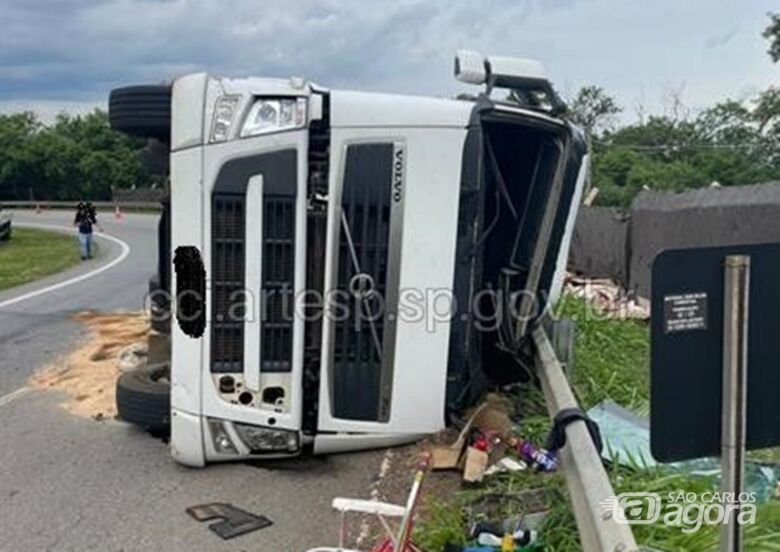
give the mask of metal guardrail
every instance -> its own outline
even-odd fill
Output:
[[[599,455],[584,421],[578,420],[566,425],[566,444],[559,452],[560,467],[564,473],[579,533],[581,546],[584,552],[635,552],[638,547],[630,527],[616,522],[603,508],[602,503],[615,495]],[[579,407],[547,335],[543,327],[539,326],[532,332],[537,351],[536,371],[541,383],[549,414],[552,418],[563,409]]]
[[[17,209],[32,209],[75,210],[78,201],[0,201],[0,206],[4,209],[8,210]],[[147,211],[158,212],[162,210],[161,204],[157,202],[133,201],[120,201],[116,202],[108,201],[93,201],[92,204],[100,211],[113,211],[118,207],[123,211]]]

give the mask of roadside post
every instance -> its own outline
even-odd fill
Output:
[[[664,251],[653,262],[651,321],[651,452],[658,462],[669,462],[721,455],[721,494],[725,498],[721,534],[721,551],[738,552],[742,550],[742,530],[738,515],[744,502],[745,451],[780,445],[780,406],[774,395],[780,383],[780,352],[773,342],[775,313],[780,311],[780,243]],[[721,419],[720,427],[712,421]]]
[[[730,494],[738,505],[743,490],[745,445],[748,327],[750,264],[750,257],[742,255],[730,255],[725,258],[724,283],[724,300],[725,306],[723,336],[723,395],[721,451],[721,491]],[[742,549],[741,528],[734,515],[729,517],[723,525],[721,533],[721,551],[726,552],[737,552]]]

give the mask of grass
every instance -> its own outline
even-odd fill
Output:
[[[59,233],[27,228],[14,228],[10,241],[0,243],[0,291],[24,284],[42,277],[62,271],[80,262],[76,237]]]
[[[581,300],[565,297],[558,306],[558,315],[573,318],[576,324],[575,353],[572,387],[582,408],[586,410],[606,399],[610,399],[640,415],[647,416],[649,409],[649,334],[646,323],[606,319]],[[481,496],[491,495],[514,496],[531,491],[544,493],[548,513],[541,531],[545,551],[572,552],[581,550],[574,519],[562,474],[538,474],[531,471],[488,478],[484,487],[477,490],[463,491],[445,503],[437,501],[426,505],[428,514],[418,525],[416,537],[423,550],[434,552],[441,550],[445,542],[463,543],[465,530],[475,519],[475,505]],[[713,481],[702,477],[693,477],[663,468],[626,467],[615,463],[608,464],[607,472],[616,494],[623,492],[656,492],[662,495],[680,490],[700,493],[713,488]],[[637,525],[632,528],[638,543],[656,550],[702,552],[718,549],[720,526],[704,526],[694,533],[684,533],[680,527],[669,526],[660,522],[652,525]],[[755,524],[744,529],[745,550],[780,550],[780,502],[775,500],[759,506]],[[537,388],[523,388],[518,399],[524,418],[519,428],[520,436],[539,445],[544,442],[551,423],[541,394]],[[493,521],[507,517],[518,504],[493,513]]]
[[[639,321],[607,319],[583,301],[567,296],[561,302],[558,307],[560,316],[572,318],[576,325],[573,389],[582,408],[586,410],[606,399],[610,399],[640,415],[647,415],[649,407],[649,331],[647,325]]]

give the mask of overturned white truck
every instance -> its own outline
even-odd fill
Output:
[[[172,86],[126,87],[112,92],[109,115],[114,129],[163,141],[170,150],[170,238],[173,255],[169,290],[172,297],[170,396],[171,449],[175,460],[195,467],[216,461],[353,450],[408,442],[444,427],[448,417],[492,385],[522,379],[531,357],[528,330],[560,291],[573,226],[588,164],[582,134],[565,119],[565,109],[537,62],[459,52],[454,69],[459,80],[487,86],[480,94],[449,99],[331,90],[300,79],[222,78],[197,73],[176,79]],[[133,400],[148,388],[119,389]]]

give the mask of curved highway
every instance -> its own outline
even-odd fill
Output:
[[[121,222],[104,213],[98,219],[113,240],[99,238],[100,257],[41,281],[0,293],[0,519],[0,551],[146,552],[249,551],[277,550],[295,552],[319,545],[335,545],[337,521],[329,506],[334,496],[365,496],[381,457],[380,452],[305,459],[268,465],[225,464],[197,471],[173,464],[165,444],[124,423],[113,421],[98,422],[73,416],[59,406],[63,396],[26,387],[29,376],[76,346],[84,335],[84,329],[69,317],[82,310],[116,311],[141,309],[148,280],[156,265],[156,215],[125,215]],[[226,542],[184,513],[187,507],[211,502],[227,502],[272,519],[274,526]],[[39,214],[15,213],[14,222],[70,228],[73,214],[55,212]]]
[[[97,259],[82,263],[69,270],[33,283],[0,293],[0,398],[22,386],[34,371],[59,356],[69,348],[82,330],[78,324],[69,320],[72,314],[85,310],[117,311],[126,310],[139,310],[142,306],[148,280],[155,270],[156,260],[156,215],[126,215],[118,222],[111,214],[102,214],[97,218],[106,232],[120,241],[96,237],[100,253]],[[53,211],[44,213],[18,212],[14,214],[13,225],[33,225],[45,228],[73,232],[73,213]],[[88,275],[121,258],[121,262],[93,276]],[[123,249],[121,244],[125,244],[129,251],[122,259]]]

